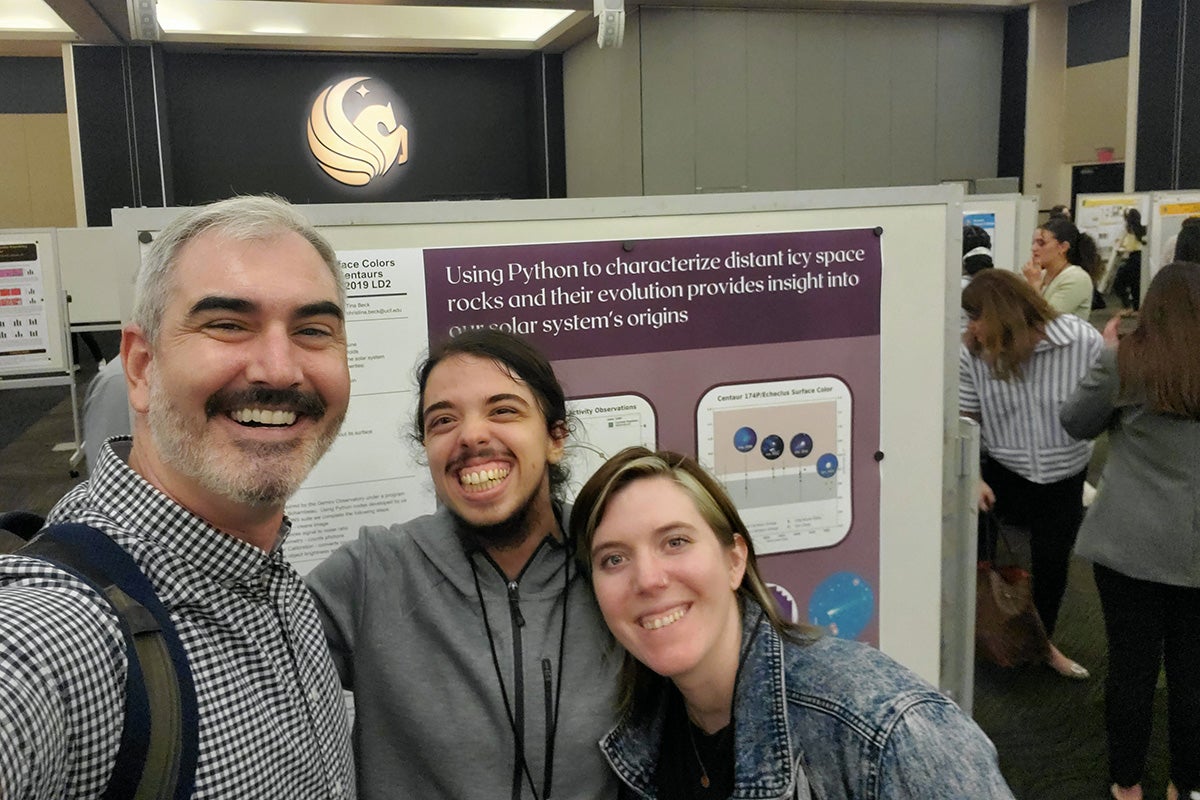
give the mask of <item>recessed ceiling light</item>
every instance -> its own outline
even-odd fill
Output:
[[[281,35],[293,37],[402,39],[407,41],[469,42],[477,46],[488,42],[533,44],[576,12],[562,9],[529,8],[437,6],[393,6],[261,0],[157,0],[157,17],[166,41],[174,38],[172,34],[202,34],[208,39]]]
[[[11,31],[52,32],[71,34],[73,30],[42,0],[0,0],[0,29]]]

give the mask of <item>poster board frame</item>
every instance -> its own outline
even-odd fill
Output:
[[[963,192],[960,186],[941,186],[633,198],[317,205],[300,207],[339,251],[387,248],[436,248],[605,239],[609,240],[879,226],[885,228],[880,312],[879,531],[879,647],[936,684],[940,679],[943,531],[959,525],[956,475],[960,465],[950,450],[958,431],[957,397],[958,299]],[[115,209],[112,226],[130,233],[160,230],[180,209]],[[136,236],[121,234],[121,241],[136,244]]]
[[[1038,198],[1013,193],[1003,194],[969,195],[964,198],[963,212],[964,220],[971,214],[992,212],[995,216],[995,230],[992,243],[993,263],[996,268],[1019,272],[1028,259],[1029,243],[1036,228]]]
[[[1077,194],[1073,220],[1080,232],[1089,234],[1096,242],[1100,257],[1104,266],[1101,278],[1096,282],[1101,291],[1107,291],[1115,278],[1116,262],[1116,247],[1124,233],[1124,222],[1120,215],[1125,209],[1136,208],[1144,221],[1150,218],[1151,206],[1151,192],[1130,192],[1124,193]],[[1143,295],[1148,282],[1148,269],[1147,260],[1143,258],[1141,287]]]
[[[1172,262],[1174,254],[1165,252],[1166,242],[1179,232],[1183,220],[1191,216],[1200,216],[1200,191],[1172,191],[1170,192],[1156,192],[1151,194],[1151,211],[1146,223],[1149,230],[1148,255],[1143,261],[1143,287],[1148,287],[1149,280],[1166,264]]]
[[[45,357],[35,360],[21,360],[10,363],[0,354],[0,377],[12,377],[69,373],[70,358],[65,301],[65,295],[62,289],[58,259],[57,230],[50,228],[0,229],[0,245],[35,245],[37,249],[37,270],[41,275],[33,276],[40,285],[42,299],[39,306],[44,318]]]

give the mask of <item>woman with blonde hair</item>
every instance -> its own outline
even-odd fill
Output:
[[[962,293],[962,307],[969,318],[960,351],[959,386],[960,413],[980,421],[982,457],[979,508],[1029,530],[1034,603],[1049,635],[1053,634],[1066,584],[1070,556],[1082,517],[1082,490],[1092,450],[1091,442],[1074,439],[1058,421],[1059,409],[1100,355],[1103,345],[1100,333],[1076,316],[1058,312],[1015,273],[995,269],[980,271]],[[1047,664],[1062,676],[1083,681],[1090,673],[1051,644]]]
[[[601,748],[622,783],[622,797],[667,800],[679,798],[833,798],[894,800],[939,797],[1012,798],[997,766],[995,750],[982,732],[952,701],[877,650],[786,622],[758,572],[751,538],[734,505],[719,483],[693,460],[677,453],[635,447],[624,450],[605,463],[580,491],[571,514],[571,530],[606,622],[625,650],[620,689],[621,722],[601,740]]]
[[[1158,677],[1165,661],[1170,761],[1169,800],[1182,796],[1200,800],[1200,516],[1196,504],[1200,493],[1200,264],[1176,262],[1161,269],[1148,287],[1137,328],[1118,342],[1119,317],[1104,329],[1110,347],[1060,412],[1063,424],[1074,436],[1093,437],[1108,430],[1110,450],[1099,490],[1082,526],[1076,552],[1093,563],[1108,638],[1109,668],[1105,691],[1111,794],[1119,800],[1140,800],[1152,724],[1152,708]]]

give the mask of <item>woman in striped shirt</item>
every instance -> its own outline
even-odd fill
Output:
[[[1103,341],[1098,331],[1076,316],[1058,312],[1019,276],[1006,270],[992,269],[979,272],[962,293],[962,306],[969,318],[960,353],[960,413],[980,421],[983,458],[979,505],[982,510],[993,510],[1004,520],[1030,529],[1034,602],[1048,633],[1053,634],[1066,582],[1070,556],[1082,518],[1082,490],[1092,449],[1091,442],[1073,439],[1059,423],[1059,409],[1103,351]],[[1048,664],[1064,677],[1083,680],[1089,677],[1088,671],[1051,645]]]

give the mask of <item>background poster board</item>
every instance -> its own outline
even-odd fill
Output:
[[[1092,236],[1096,241],[1101,261],[1105,266],[1104,274],[1097,284],[1103,287],[1111,285],[1115,265],[1116,249],[1125,232],[1125,212],[1130,209],[1138,209],[1144,222],[1150,217],[1151,196],[1147,193],[1131,193],[1127,194],[1081,194],[1077,196],[1074,220],[1079,230]],[[1146,266],[1143,260],[1143,290],[1146,285],[1145,274]]]
[[[71,297],[68,307],[70,325],[117,325],[122,318],[121,296],[131,296],[138,260],[119,247],[119,233],[112,228],[97,227],[93,228],[61,228],[57,231],[60,271],[64,291]]]
[[[10,230],[0,231],[0,375],[27,375],[67,371],[64,306],[59,277],[55,231],[48,229],[22,231]]]
[[[939,676],[942,534],[947,519],[947,443],[957,430],[957,384],[948,382],[957,347],[957,303],[962,190],[956,186],[892,189],[586,200],[308,206],[304,210],[340,253],[350,291],[347,310],[352,382],[351,408],[339,440],[289,505],[299,535],[289,540],[288,558],[312,563],[367,523],[400,521],[432,510],[436,501],[418,450],[408,436],[415,405],[412,372],[432,333],[472,324],[510,324],[547,349],[575,407],[587,410],[583,460],[634,440],[699,454],[720,470],[733,462],[740,428],[758,426],[748,460],[727,472],[782,485],[834,483],[827,524],[811,520],[762,563],[766,578],[784,589],[801,619],[814,610],[843,631],[873,642],[935,683]],[[719,259],[711,280],[696,280],[700,272],[606,276],[603,267],[621,257],[646,261]],[[114,211],[114,227],[157,231],[175,209]],[[815,267],[818,251],[864,251],[854,260]],[[776,262],[738,263],[736,256],[778,254]],[[611,312],[625,317],[623,329],[597,327]],[[601,275],[583,275],[584,262],[602,265]],[[849,527],[837,509],[849,497]],[[599,300],[603,288],[629,295]],[[697,323],[683,335],[682,312]],[[812,412],[788,426],[793,411]],[[580,276],[555,269],[575,264]],[[827,433],[834,444],[817,447]],[[809,454],[802,433],[814,440]]]
[[[1186,192],[1184,193],[1155,193],[1152,197],[1152,210],[1147,222],[1149,230],[1148,256],[1143,259],[1143,276],[1148,270],[1151,279],[1163,265],[1174,260],[1174,238],[1179,232],[1184,220],[1193,216],[1200,216],[1200,192]],[[1148,281],[1143,280],[1143,287],[1148,286]]]
[[[983,227],[992,237],[992,257],[995,268],[1018,271],[1029,258],[1030,244],[1037,221],[1037,198],[1013,194],[970,195],[963,199],[963,224]]]

